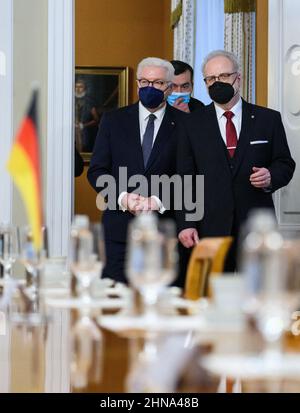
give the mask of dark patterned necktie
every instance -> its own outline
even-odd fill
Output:
[[[234,115],[234,113],[230,111],[226,111],[223,115],[225,116],[227,120],[226,125],[226,144],[230,157],[233,157],[237,146],[237,134],[235,126],[232,120],[232,118]]]
[[[142,147],[144,163],[145,169],[151,153],[153,143],[154,131],[154,122],[156,118],[155,114],[150,114],[148,120],[147,126],[143,137]]]

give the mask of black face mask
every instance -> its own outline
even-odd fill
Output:
[[[234,96],[235,95],[235,91],[233,87],[234,81],[233,84],[217,81],[210,86],[209,86],[208,90],[210,98],[215,102],[221,104],[225,104],[229,102]]]

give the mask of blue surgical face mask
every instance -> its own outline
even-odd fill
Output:
[[[153,109],[158,107],[164,100],[164,93],[162,90],[149,86],[145,87],[143,87],[139,89],[139,98],[141,102],[146,108],[150,108]]]
[[[176,100],[180,98],[184,100],[181,101],[184,103],[189,103],[191,95],[190,93],[186,92],[173,92],[172,94],[168,96],[167,100],[169,104],[173,106]]]

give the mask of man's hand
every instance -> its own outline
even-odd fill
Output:
[[[145,198],[140,196],[139,194],[132,193],[128,193],[123,196],[121,203],[124,208],[133,214],[136,215],[141,212],[142,208],[141,210],[140,204]]]
[[[194,228],[189,228],[184,230],[183,230],[179,233],[178,237],[180,241],[183,245],[184,247],[189,248],[194,247],[199,241],[198,233],[196,229]]]
[[[150,197],[144,198],[142,196],[137,207],[140,212],[145,211],[143,212],[150,211],[157,211],[159,210],[159,206],[154,198]]]
[[[253,172],[250,176],[250,181],[253,186],[257,188],[263,188],[261,189],[268,188],[271,184],[271,175],[268,169],[263,167],[261,168],[254,167],[252,168]]]
[[[176,100],[173,106],[173,107],[184,112],[189,113],[190,113],[190,112],[189,108],[188,103],[184,103],[183,100],[183,98],[180,98],[176,99]]]
[[[156,211],[160,211],[160,206],[156,199],[155,198],[157,197],[144,197],[138,194],[132,193],[127,193],[122,197],[121,204],[125,211],[126,210],[130,212],[135,215],[139,215],[142,212]]]

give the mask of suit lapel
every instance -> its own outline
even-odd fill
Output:
[[[233,176],[235,176],[241,164],[246,152],[247,148],[249,148],[249,143],[250,139],[253,134],[253,130],[255,118],[253,111],[253,106],[242,100],[242,121],[241,130],[236,151],[234,157],[235,159],[233,172]]]
[[[170,112],[171,110],[167,104],[165,115],[164,116],[156,137],[147,165],[145,171],[147,171],[153,164],[157,159],[158,158],[160,153],[162,152],[165,145],[170,138],[172,134],[172,132],[175,126],[175,121],[174,121]]]
[[[142,149],[141,142],[140,132],[139,115],[139,109],[138,102],[128,108],[129,122],[127,118],[124,124],[127,131],[127,135],[130,143],[128,147],[129,147],[135,158],[136,159],[141,170],[144,171],[144,166]]]

